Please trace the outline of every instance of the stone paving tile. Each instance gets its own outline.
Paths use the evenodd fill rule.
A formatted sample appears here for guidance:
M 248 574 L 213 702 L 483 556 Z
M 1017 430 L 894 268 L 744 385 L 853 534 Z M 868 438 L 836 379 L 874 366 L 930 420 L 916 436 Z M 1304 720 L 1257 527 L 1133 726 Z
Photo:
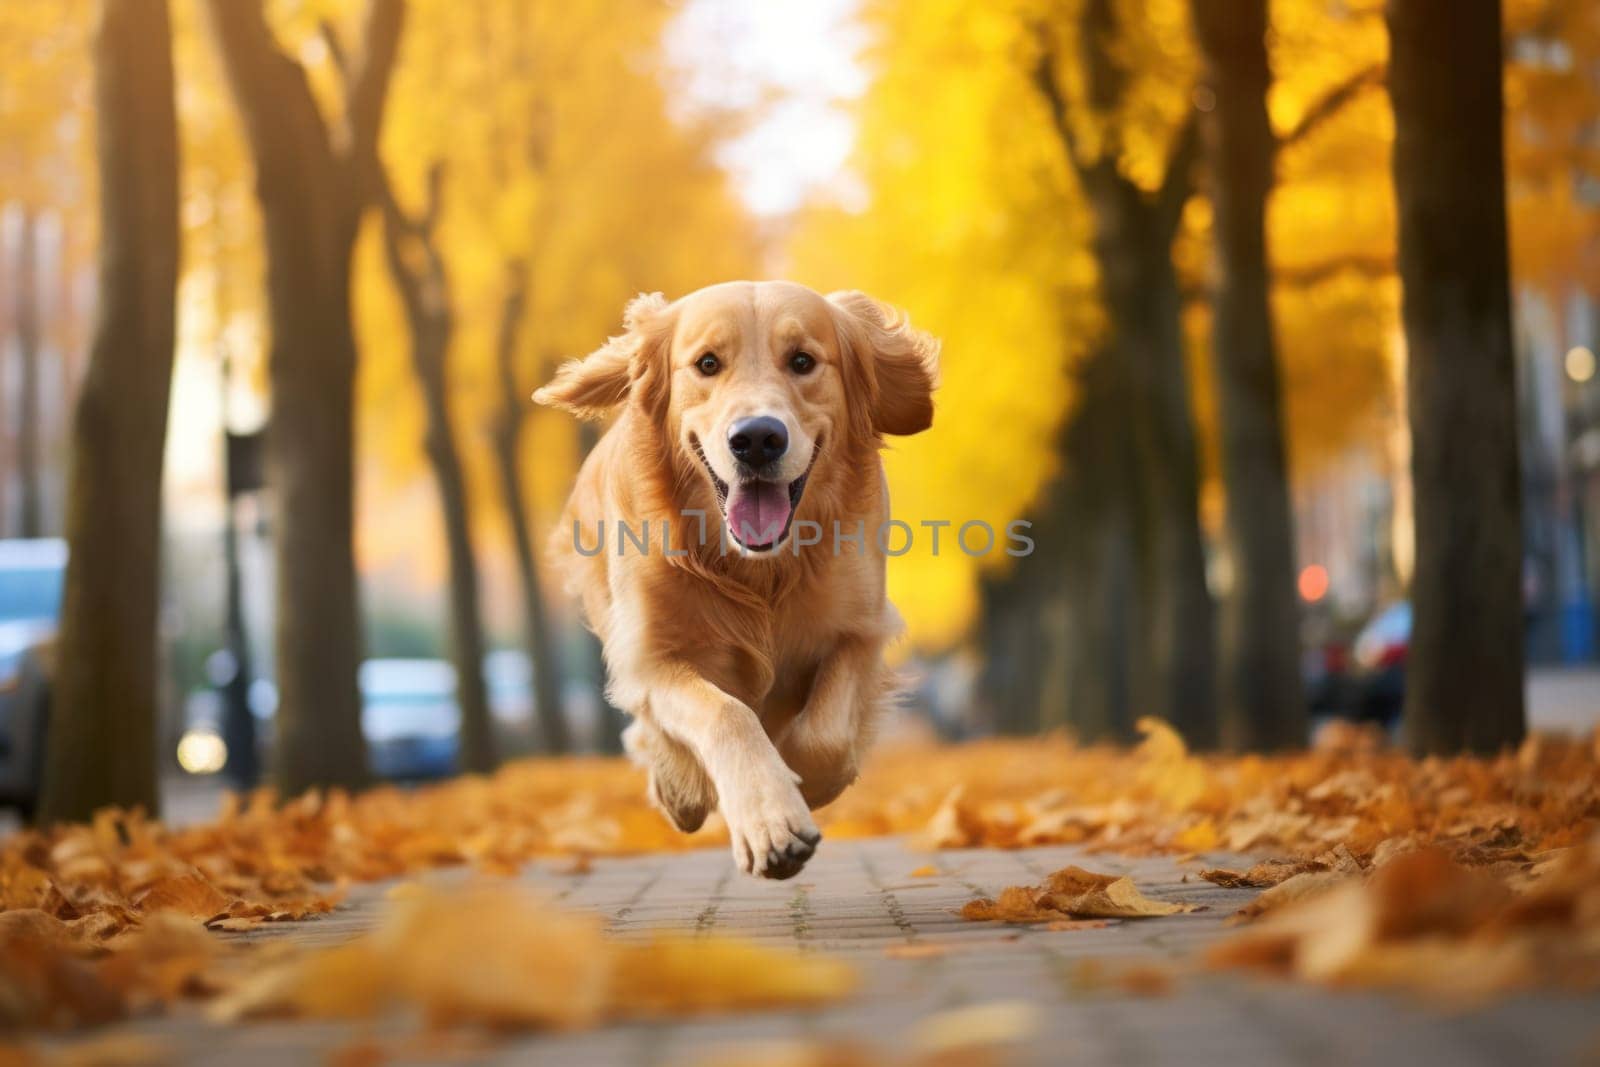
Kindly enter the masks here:
M 847 1002 L 824 1009 L 632 1024 L 585 1033 L 520 1036 L 499 1041 L 482 1052 L 484 1062 L 689 1067 L 714 1054 L 774 1041 L 853 1039 L 889 1051 L 905 1047 L 921 1022 L 937 1012 L 998 1001 L 1025 1001 L 1036 1006 L 1037 1031 L 1003 1061 L 1018 1064 L 1269 1064 L 1538 1065 L 1600 1062 L 1600 998 L 1524 997 L 1472 1013 L 1441 1014 L 1386 995 L 1331 992 L 1206 973 L 1186 980 L 1168 997 L 1139 997 L 1085 984 L 1079 970 L 1086 961 L 1143 962 L 1178 959 L 1223 934 L 1223 922 L 1254 891 L 1222 889 L 1193 877 L 1200 863 L 1089 854 L 1076 848 L 918 853 L 896 839 L 861 842 L 826 842 L 813 863 L 791 883 L 761 883 L 737 875 L 725 850 L 596 861 L 582 872 L 567 861 L 534 865 L 521 877 L 572 907 L 600 913 L 616 938 L 643 939 L 655 928 L 714 931 L 846 957 L 862 972 L 861 990 Z M 994 895 L 1007 885 L 1033 883 L 1068 863 L 1107 873 L 1129 873 L 1150 897 L 1206 904 L 1204 912 L 1060 933 L 965 922 L 955 912 L 976 895 Z M 403 1024 L 258 1023 L 222 1030 L 206 1025 L 196 1009 L 169 1018 L 143 1021 L 126 1029 L 162 1039 L 182 1062 L 248 1065 L 316 1061 L 357 1034 L 409 1035 Z M 242 936 L 329 945 L 356 936 L 377 922 L 387 885 L 357 886 L 339 912 L 314 922 L 267 928 Z M 890 949 L 937 944 L 943 953 L 924 958 L 892 958 Z M 468 876 L 447 870 L 426 877 L 445 884 Z M 910 874 L 928 863 L 939 870 L 932 878 Z M 441 1063 L 462 1061 L 436 1052 Z

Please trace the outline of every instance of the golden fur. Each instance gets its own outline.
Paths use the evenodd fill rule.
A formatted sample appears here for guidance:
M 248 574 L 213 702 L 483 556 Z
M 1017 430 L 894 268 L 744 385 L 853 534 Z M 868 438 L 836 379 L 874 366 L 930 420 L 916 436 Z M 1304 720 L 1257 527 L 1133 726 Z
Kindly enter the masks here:
M 568 362 L 534 398 L 586 417 L 617 417 L 585 462 L 552 542 L 553 553 L 605 650 L 611 700 L 634 717 L 625 737 L 629 751 L 649 768 L 651 797 L 680 829 L 692 832 L 716 806 L 729 826 L 735 860 L 745 872 L 784 879 L 799 871 L 820 837 L 808 811 L 827 803 L 853 781 L 876 720 L 895 689 L 882 653 L 901 625 L 885 595 L 884 560 L 875 533 L 888 516 L 887 488 L 879 455 L 884 435 L 918 433 L 931 423 L 938 343 L 860 292 L 822 295 L 794 283 L 738 282 L 712 286 L 668 304 L 659 294 L 638 296 L 625 311 L 625 331 L 585 359 Z M 791 528 L 774 548 L 763 551 L 725 544 L 715 477 L 725 485 L 741 476 L 726 441 L 732 421 L 757 414 L 778 416 L 788 428 L 790 449 L 774 466 L 786 484 L 805 478 Z M 649 529 L 649 552 L 619 548 L 618 522 Z M 797 547 L 801 523 L 817 522 L 822 543 Z M 574 537 L 590 550 L 603 521 L 605 548 L 591 557 L 576 551 Z M 813 370 L 796 372 L 795 355 L 812 356 Z M 671 553 L 663 549 L 663 522 L 672 529 Z M 718 369 L 708 375 L 699 361 L 709 353 Z M 842 535 L 837 555 L 833 535 L 836 520 Z M 846 539 L 860 524 L 861 544 Z

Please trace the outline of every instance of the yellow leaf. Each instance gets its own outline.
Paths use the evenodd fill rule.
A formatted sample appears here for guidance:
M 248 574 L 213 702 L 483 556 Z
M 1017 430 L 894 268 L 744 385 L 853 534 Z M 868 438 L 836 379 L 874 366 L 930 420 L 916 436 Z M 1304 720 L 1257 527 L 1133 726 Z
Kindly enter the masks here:
M 775 949 L 726 937 L 697 937 L 661 932 L 644 945 L 617 945 L 617 963 L 610 995 L 618 1010 L 624 1014 L 665 1017 L 685 1013 L 736 1010 L 772 1005 L 821 1003 L 843 997 L 855 987 L 855 971 L 843 962 L 822 956 Z

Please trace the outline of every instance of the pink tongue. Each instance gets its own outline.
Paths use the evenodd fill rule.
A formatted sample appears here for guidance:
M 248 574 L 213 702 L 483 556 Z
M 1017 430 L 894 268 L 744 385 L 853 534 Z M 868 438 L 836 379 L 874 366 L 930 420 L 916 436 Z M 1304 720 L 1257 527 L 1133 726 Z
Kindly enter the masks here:
M 760 481 L 734 485 L 730 491 L 727 513 L 730 530 L 739 541 L 748 546 L 761 546 L 774 543 L 782 533 L 791 511 L 787 486 L 777 483 Z

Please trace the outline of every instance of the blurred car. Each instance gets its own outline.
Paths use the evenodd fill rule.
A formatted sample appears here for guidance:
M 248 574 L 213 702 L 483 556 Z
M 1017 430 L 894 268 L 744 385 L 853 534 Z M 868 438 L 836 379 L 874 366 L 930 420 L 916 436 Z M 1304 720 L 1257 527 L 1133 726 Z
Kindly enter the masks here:
M 483 673 L 491 711 L 499 729 L 503 731 L 531 725 L 534 716 L 533 673 L 529 658 L 518 650 L 502 649 L 488 652 L 483 660 Z
M 416 782 L 450 775 L 458 771 L 460 714 L 454 665 L 432 658 L 372 658 L 361 663 L 358 676 L 362 705 L 362 730 L 367 743 L 369 768 L 374 778 Z M 504 752 L 532 751 L 533 674 L 525 654 L 501 649 L 485 656 L 484 674 L 495 732 Z M 225 653 L 215 653 L 207 665 L 213 686 L 191 692 L 184 703 L 184 729 L 175 752 L 179 767 L 192 774 L 212 774 L 225 769 L 227 753 L 221 726 L 223 711 L 220 687 L 230 668 Z M 255 678 L 250 688 L 249 705 L 257 721 L 257 741 L 262 760 L 270 762 L 278 691 L 269 678 Z M 598 712 L 577 707 L 569 694 L 567 712 L 575 730 L 593 728 Z
M 362 700 L 362 728 L 368 744 L 369 768 L 374 776 L 387 779 L 414 780 L 444 777 L 456 772 L 459 750 L 460 713 L 456 698 L 456 674 L 450 663 L 434 659 L 369 659 L 360 665 L 359 682 Z
M 30 816 L 36 802 L 43 767 L 44 741 L 50 697 L 50 666 L 58 624 L 67 557 L 67 544 L 61 539 L 0 540 L 0 803 L 12 804 Z
M 1357 636 L 1351 650 L 1350 669 L 1354 717 L 1363 721 L 1375 721 L 1389 726 L 1398 721 L 1404 704 L 1406 667 L 1412 630 L 1412 608 L 1409 602 L 1401 601 L 1388 606 L 1371 619 Z
M 1301 627 L 1303 688 L 1311 714 L 1315 720 L 1338 716 L 1347 701 L 1349 682 L 1349 652 L 1356 634 L 1365 622 L 1340 613 L 1326 596 L 1313 601 L 1305 600 L 1302 593 Z
M 1303 652 L 1302 675 L 1304 691 L 1311 715 L 1315 718 L 1338 717 L 1347 703 L 1350 683 L 1349 670 L 1349 641 L 1330 639 L 1312 644 Z
M 1405 676 L 1412 625 L 1412 610 L 1409 602 L 1399 601 L 1379 610 L 1348 640 L 1333 635 L 1311 643 L 1305 654 L 1304 678 L 1308 701 L 1314 719 L 1343 718 L 1392 726 L 1398 721 L 1404 704 Z
M 483 674 L 501 756 L 508 757 L 544 751 L 535 704 L 534 670 L 528 656 L 518 649 L 499 649 L 487 653 L 483 661 Z M 563 679 L 558 695 L 567 724 L 571 743 L 577 750 L 601 748 L 601 732 L 606 726 L 598 691 L 593 684 L 581 677 L 570 675 Z

